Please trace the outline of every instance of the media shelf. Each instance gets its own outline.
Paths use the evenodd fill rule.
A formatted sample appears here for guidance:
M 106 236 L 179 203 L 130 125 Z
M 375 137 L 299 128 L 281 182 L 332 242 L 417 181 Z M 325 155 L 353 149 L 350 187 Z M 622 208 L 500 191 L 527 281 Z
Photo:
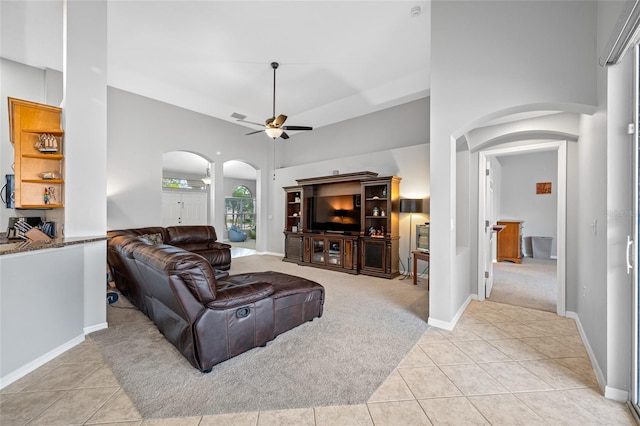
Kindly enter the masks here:
M 402 178 L 394 176 L 380 177 L 372 171 L 297 180 L 298 186 L 285 187 L 285 255 L 283 260 L 303 265 L 390 278 L 399 275 L 399 185 Z

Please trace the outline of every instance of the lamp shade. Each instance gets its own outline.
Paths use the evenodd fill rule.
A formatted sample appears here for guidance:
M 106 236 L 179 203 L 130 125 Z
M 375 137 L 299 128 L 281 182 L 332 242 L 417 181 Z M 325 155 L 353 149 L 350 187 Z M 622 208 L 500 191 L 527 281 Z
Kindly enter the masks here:
M 423 199 L 400 199 L 400 213 L 418 213 L 423 211 Z

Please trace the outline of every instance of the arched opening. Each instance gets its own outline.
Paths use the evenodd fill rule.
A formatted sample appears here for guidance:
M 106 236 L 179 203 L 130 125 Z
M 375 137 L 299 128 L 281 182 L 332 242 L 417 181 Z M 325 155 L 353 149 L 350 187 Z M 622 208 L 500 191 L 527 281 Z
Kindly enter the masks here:
M 504 292 L 490 296 L 492 285 L 510 285 L 507 299 L 495 301 L 554 311 L 561 315 L 565 315 L 566 271 L 567 163 L 568 149 L 567 142 L 577 141 L 579 130 L 579 114 L 541 111 L 526 114 L 507 115 L 469 130 L 464 135 L 465 148 L 469 148 L 470 158 L 477 157 L 477 186 L 478 190 L 477 203 L 478 221 L 477 226 L 478 300 L 499 299 Z M 516 261 L 508 260 L 510 277 L 517 283 L 494 282 L 494 278 L 504 279 L 504 273 L 494 276 L 495 266 L 505 263 L 500 253 L 500 244 L 505 247 L 508 233 L 501 234 L 505 225 L 519 228 L 514 246 L 519 257 Z M 525 269 L 541 262 L 542 256 L 554 263 L 552 272 L 545 271 L 540 278 L 548 287 L 547 293 L 527 293 L 526 283 L 518 281 L 518 268 L 523 269 L 521 277 L 529 276 Z M 547 242 L 552 238 L 553 251 L 536 256 L 532 251 L 531 240 Z M 554 181 L 551 193 L 544 195 L 536 194 L 536 183 Z M 516 191 L 507 189 L 512 182 L 524 180 L 525 176 L 529 181 Z M 510 163 L 518 164 L 516 173 L 507 178 L 507 171 L 515 167 Z M 540 203 L 545 198 L 555 199 L 556 203 Z M 503 163 L 511 165 L 504 167 L 505 176 L 501 176 Z M 506 178 L 508 185 L 500 186 Z M 546 211 L 540 206 L 549 204 Z M 533 164 L 534 160 L 543 163 Z M 474 191 L 472 183 L 469 190 Z
M 232 244 L 232 257 L 244 256 L 255 253 L 259 229 L 258 222 L 258 210 L 259 206 L 257 182 L 257 170 L 252 166 L 242 161 L 236 160 L 229 160 L 223 164 L 225 216 L 224 221 L 225 226 L 224 235 L 225 242 Z
M 172 151 L 163 154 L 162 183 L 162 226 L 185 225 L 213 225 L 213 215 L 211 209 L 211 200 L 213 199 L 211 169 L 212 163 L 206 158 L 198 154 L 184 151 Z

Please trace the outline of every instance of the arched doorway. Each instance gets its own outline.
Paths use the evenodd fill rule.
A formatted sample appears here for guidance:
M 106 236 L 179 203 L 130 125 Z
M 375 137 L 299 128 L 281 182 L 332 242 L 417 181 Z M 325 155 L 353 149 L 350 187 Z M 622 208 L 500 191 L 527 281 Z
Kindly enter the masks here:
M 204 157 L 194 153 L 183 151 L 172 151 L 163 154 L 162 185 L 162 226 L 183 225 L 212 225 L 211 202 L 212 198 L 211 163 Z
M 224 235 L 224 241 L 232 246 L 232 257 L 244 256 L 256 253 L 256 240 L 259 232 L 258 221 L 258 214 L 259 207 L 257 197 L 258 190 L 257 185 L 257 170 L 252 166 L 242 161 L 236 160 L 229 160 L 223 164 L 225 213 L 224 222 L 225 226 Z

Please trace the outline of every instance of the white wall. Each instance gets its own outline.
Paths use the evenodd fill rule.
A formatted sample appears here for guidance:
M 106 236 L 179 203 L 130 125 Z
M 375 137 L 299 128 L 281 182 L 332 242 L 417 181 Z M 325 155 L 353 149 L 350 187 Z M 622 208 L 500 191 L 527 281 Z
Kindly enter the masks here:
M 543 152 L 503 156 L 497 158 L 501 166 L 499 215 L 499 220 L 523 220 L 523 237 L 540 236 L 554 238 L 551 255 L 556 256 L 557 228 L 557 209 L 558 205 L 557 190 L 557 151 Z M 537 182 L 552 182 L 552 194 L 536 194 L 536 186 Z M 532 256 L 530 242 L 524 245 L 527 250 L 525 255 Z
M 461 178 L 456 168 L 455 140 L 490 118 L 521 111 L 554 109 L 576 112 L 592 111 L 596 102 L 595 65 L 596 4 L 591 2 L 543 2 L 529 1 L 509 2 L 471 1 L 447 2 L 439 1 L 432 4 L 431 141 L 431 173 L 439 178 L 431 183 L 433 202 L 431 211 L 432 255 L 431 279 L 433 283 L 430 296 L 430 321 L 451 324 L 471 293 L 464 289 L 476 287 L 477 283 L 469 283 L 457 278 L 461 270 L 465 274 L 477 264 L 477 254 L 473 251 L 468 261 L 463 256 L 457 257 L 456 243 L 467 239 L 457 237 L 457 232 L 467 224 L 457 224 L 457 179 Z M 469 242 L 474 245 L 477 223 L 472 219 Z M 472 185 L 469 191 L 478 192 Z
M 601 361 L 602 355 L 598 359 L 605 378 L 605 396 L 626 401 L 625 393 L 631 390 L 631 365 L 633 282 L 626 269 L 626 244 L 628 235 L 632 235 L 633 225 L 638 217 L 633 215 L 632 202 L 637 198 L 637 188 L 633 187 L 632 175 L 633 137 L 627 134 L 627 124 L 634 122 L 633 99 L 634 87 L 637 83 L 634 79 L 634 55 L 630 52 L 620 64 L 601 70 L 599 99 L 601 107 L 606 109 L 606 122 L 604 126 L 598 119 L 599 129 L 606 128 L 604 153 L 606 157 L 605 172 L 598 175 L 603 176 L 606 183 L 606 212 L 600 204 L 597 216 L 601 224 L 597 229 L 602 230 L 606 225 L 606 236 L 601 232 L 595 237 L 598 241 L 598 248 L 589 254 L 606 257 L 606 277 L 598 276 L 596 282 L 591 281 L 585 297 L 578 305 L 579 318 L 589 318 L 589 325 L 584 327 L 590 338 L 599 342 L 603 339 L 601 331 L 606 330 L 606 365 Z M 599 53 L 610 37 L 611 26 L 618 19 L 623 3 L 601 1 L 599 23 L 602 29 L 598 40 Z M 598 312 L 604 324 L 594 322 L 590 315 L 591 310 Z M 601 153 L 602 139 L 592 141 L 598 146 L 597 153 Z M 602 300 L 608 301 L 603 310 Z M 598 346 L 599 355 L 604 350 Z M 606 242 L 599 243 L 604 237 Z M 604 309 L 606 316 L 601 315 Z

